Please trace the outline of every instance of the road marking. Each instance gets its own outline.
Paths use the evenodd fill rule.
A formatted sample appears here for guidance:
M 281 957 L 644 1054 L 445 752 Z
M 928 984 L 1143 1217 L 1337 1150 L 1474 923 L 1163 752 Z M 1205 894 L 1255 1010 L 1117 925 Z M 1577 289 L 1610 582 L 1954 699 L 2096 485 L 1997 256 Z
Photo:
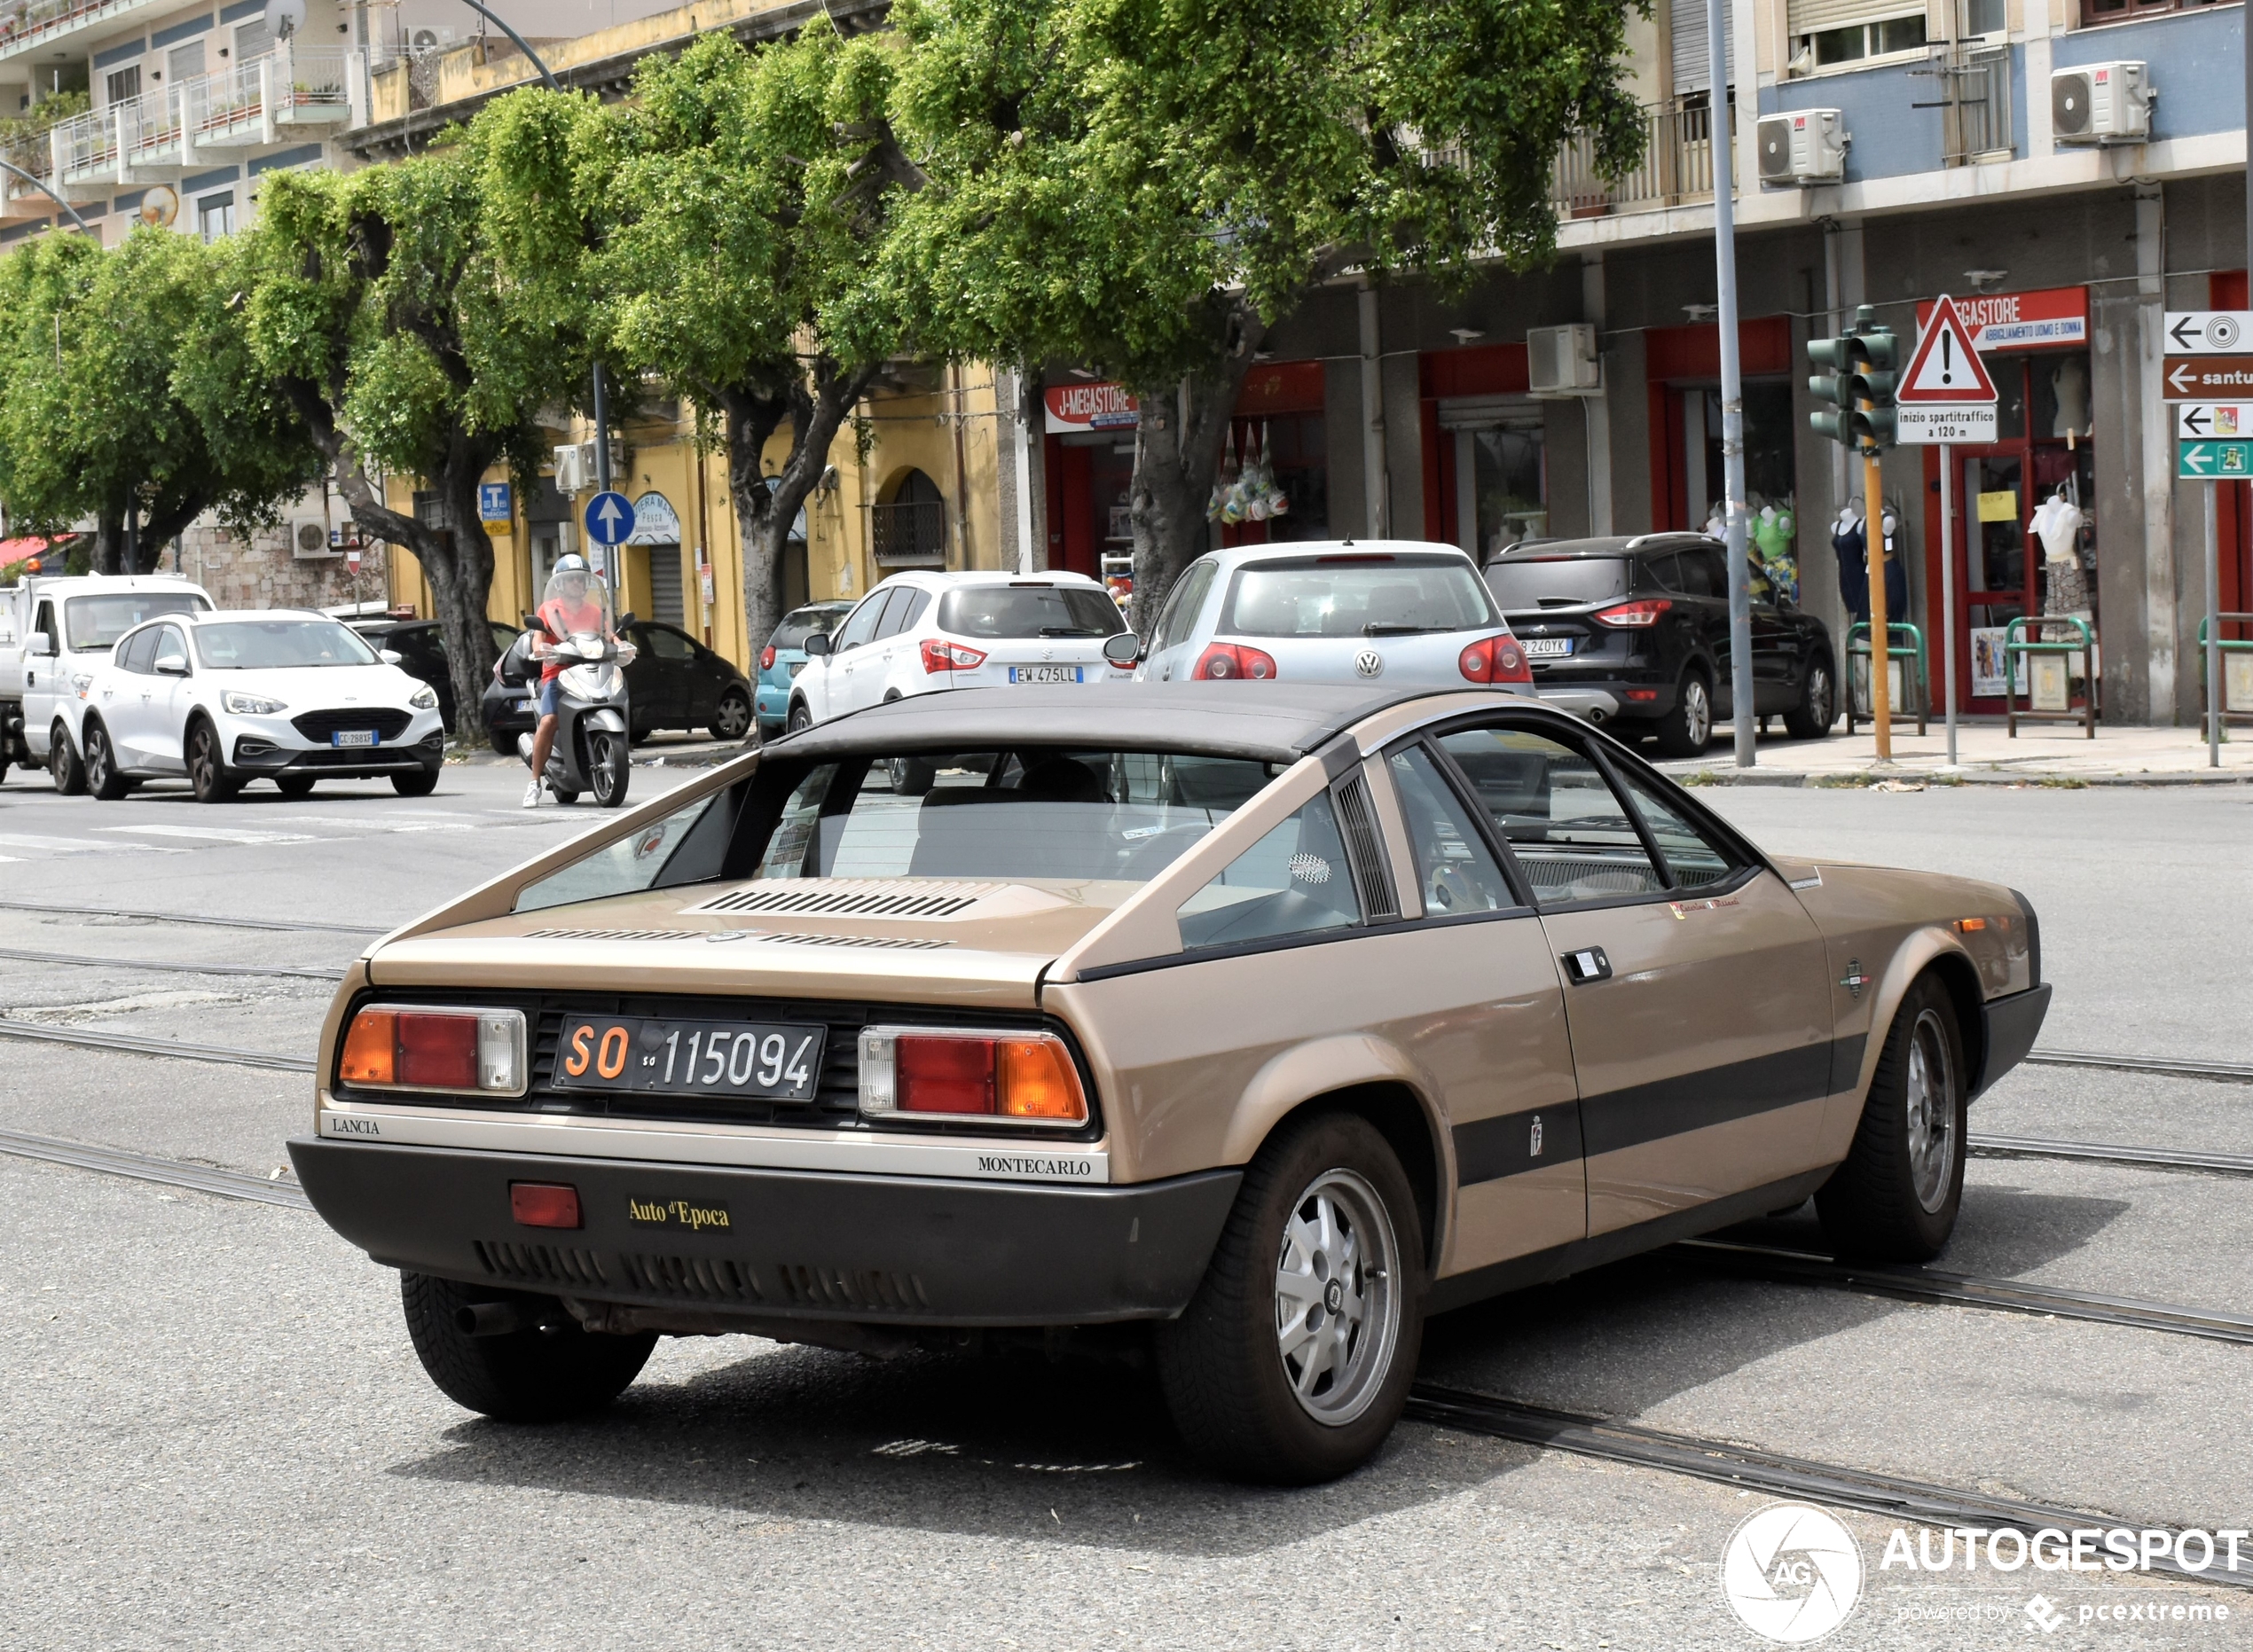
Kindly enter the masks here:
M 18 834 L 0 834 L 0 845 L 47 850 L 58 854 L 157 853 L 177 854 L 191 852 L 183 848 L 130 842 L 114 843 L 77 839 L 63 839 Z
M 98 829 L 111 833 L 127 833 L 195 840 L 207 840 L 241 845 L 252 845 L 315 841 L 307 834 L 274 833 L 213 827 L 194 827 L 165 824 L 145 824 L 107 826 Z

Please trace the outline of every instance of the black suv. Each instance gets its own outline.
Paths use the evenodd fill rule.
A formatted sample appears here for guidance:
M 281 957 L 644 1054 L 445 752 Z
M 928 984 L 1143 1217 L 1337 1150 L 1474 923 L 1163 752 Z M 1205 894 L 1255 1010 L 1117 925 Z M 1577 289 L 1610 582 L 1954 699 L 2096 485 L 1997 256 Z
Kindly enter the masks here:
M 1483 576 L 1529 660 L 1536 686 L 1601 689 L 1620 702 L 1613 732 L 1629 739 L 1639 731 L 1655 733 L 1661 754 L 1680 758 L 1702 753 L 1716 722 L 1731 716 L 1726 546 L 1701 534 L 1666 534 L 1542 542 L 1508 551 L 1487 565 Z M 1826 735 L 1836 712 L 1836 660 L 1825 625 L 1771 591 L 1765 574 L 1755 561 L 1751 623 L 1755 709 L 1763 719 L 1780 713 L 1791 736 L 1805 739 Z

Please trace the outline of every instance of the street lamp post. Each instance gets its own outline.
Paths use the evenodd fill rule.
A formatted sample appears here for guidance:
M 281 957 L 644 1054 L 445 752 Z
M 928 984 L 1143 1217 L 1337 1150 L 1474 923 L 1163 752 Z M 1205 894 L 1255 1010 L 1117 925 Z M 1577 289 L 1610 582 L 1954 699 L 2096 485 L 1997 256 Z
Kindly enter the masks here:
M 70 204 L 46 183 L 27 171 L 4 159 L 0 159 L 0 169 L 15 177 L 30 184 L 57 203 L 80 231 L 91 234 L 90 227 Z
M 1727 0 L 1707 0 L 1709 105 L 1713 129 L 1715 210 L 1725 521 L 1728 562 L 1728 600 L 1734 757 L 1739 768 L 1752 768 L 1757 761 L 1750 636 L 1750 592 L 1745 485 L 1744 438 L 1733 213 L 1734 164 L 1728 74 Z

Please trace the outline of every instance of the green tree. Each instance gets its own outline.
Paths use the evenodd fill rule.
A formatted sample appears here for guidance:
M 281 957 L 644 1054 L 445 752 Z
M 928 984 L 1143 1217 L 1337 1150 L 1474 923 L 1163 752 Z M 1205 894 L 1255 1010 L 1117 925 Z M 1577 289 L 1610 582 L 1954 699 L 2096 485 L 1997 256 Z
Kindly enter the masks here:
M 1205 510 L 1237 392 L 1268 332 L 1323 284 L 1357 269 L 1376 278 L 1417 270 L 1459 286 L 1487 261 L 1521 270 L 1553 255 L 1556 222 L 1547 197 L 1555 153 L 1569 132 L 1590 129 L 1600 165 L 1616 174 L 1639 157 L 1642 127 L 1620 77 L 1629 0 L 897 0 L 892 20 L 909 43 L 891 107 L 895 130 L 928 179 L 903 212 L 886 268 L 905 304 L 929 317 L 932 341 L 956 355 L 1026 363 L 1067 358 L 1118 376 L 1142 401 L 1131 498 L 1139 623 L 1146 632 L 1174 577 L 1207 544 Z
M 905 347 L 907 331 L 872 280 L 901 187 L 915 179 L 891 141 L 883 119 L 900 43 L 883 35 L 847 41 L 818 19 L 795 40 L 748 51 L 727 35 L 707 35 L 679 56 L 645 59 L 630 104 L 607 108 L 585 99 L 528 90 L 505 100 L 548 112 L 515 128 L 516 145 L 498 162 L 494 215 L 514 264 L 577 269 L 605 357 L 625 376 L 648 375 L 691 398 L 705 439 L 723 447 L 744 561 L 746 625 L 755 648 L 781 617 L 783 549 L 796 516 L 826 470 L 832 445 L 889 358 Z M 790 450 L 774 474 L 763 463 L 771 440 L 787 428 Z M 568 190 L 577 217 L 568 222 L 555 206 Z
M 236 386 L 219 419 L 203 418 L 186 391 L 199 366 L 199 325 L 222 302 L 223 262 L 198 239 L 142 227 L 107 254 L 87 237 L 51 235 L 0 265 L 0 313 L 12 320 L 0 336 L 0 493 L 25 525 L 52 531 L 91 517 L 97 524 L 90 564 L 101 573 L 151 571 L 166 544 L 208 509 L 245 532 L 277 521 L 279 503 L 319 476 L 319 458 L 277 404 Z
M 408 161 L 352 173 L 277 173 L 264 185 L 259 224 L 243 238 L 244 352 L 261 380 L 288 403 L 365 530 L 416 557 L 433 592 L 459 706 L 477 706 L 495 654 L 486 616 L 495 557 L 477 506 L 477 485 L 489 469 L 506 461 L 522 484 L 536 477 L 542 455 L 539 410 L 583 394 L 591 365 L 575 271 L 514 262 L 499 254 L 484 211 L 500 155 L 522 146 L 517 127 L 545 112 L 514 98 L 498 101 L 449 141 Z M 371 472 L 415 476 L 436 498 L 436 511 L 393 511 Z M 475 737 L 465 717 L 457 738 Z

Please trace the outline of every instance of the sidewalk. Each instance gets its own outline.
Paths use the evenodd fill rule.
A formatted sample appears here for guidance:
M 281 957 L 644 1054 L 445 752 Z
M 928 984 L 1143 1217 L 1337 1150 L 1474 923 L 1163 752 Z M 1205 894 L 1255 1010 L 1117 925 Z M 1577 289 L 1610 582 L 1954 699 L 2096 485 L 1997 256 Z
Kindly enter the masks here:
M 2014 740 L 2000 721 L 1965 721 L 1958 725 L 1958 766 L 1947 766 L 1945 729 L 1937 720 L 1919 737 L 1912 720 L 1895 724 L 1891 767 L 1877 769 L 1874 732 L 1862 726 L 1851 739 L 1837 732 L 1825 740 L 1802 741 L 1773 734 L 1758 741 L 1756 767 L 1747 771 L 1735 767 L 1730 727 L 1716 727 L 1714 742 L 1701 758 L 1660 762 L 1658 766 L 1688 784 L 1803 786 L 1983 784 L 2074 786 L 2253 783 L 2253 729 L 2237 728 L 2221 748 L 2221 768 L 2210 769 L 2202 729 L 2100 726 L 2092 740 L 2077 724 L 2022 724 Z

